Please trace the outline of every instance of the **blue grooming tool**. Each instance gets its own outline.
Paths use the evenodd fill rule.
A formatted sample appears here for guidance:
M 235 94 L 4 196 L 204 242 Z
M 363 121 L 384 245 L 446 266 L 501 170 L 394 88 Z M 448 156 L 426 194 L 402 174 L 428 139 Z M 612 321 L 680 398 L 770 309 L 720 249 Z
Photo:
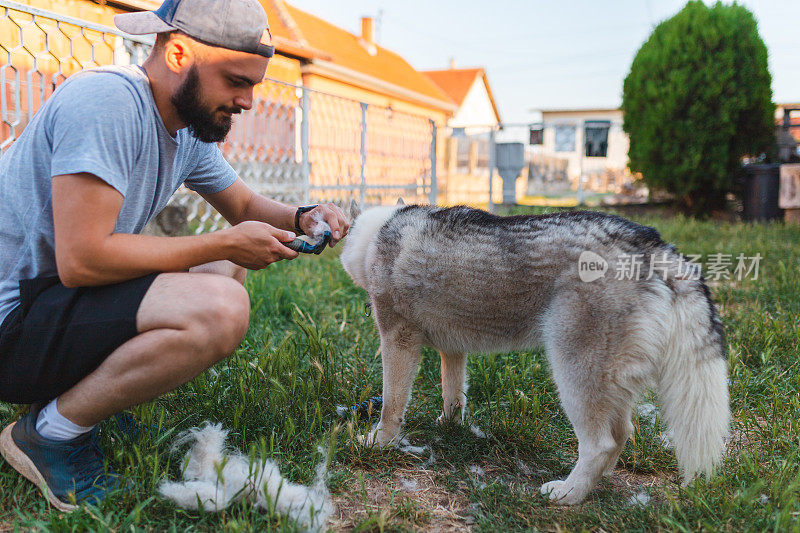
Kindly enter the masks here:
M 347 418 L 350 414 L 354 413 L 358 415 L 364 415 L 368 416 L 371 414 L 379 412 L 383 402 L 381 396 L 376 396 L 367 399 L 359 404 L 347 407 L 345 406 L 337 406 L 336 410 L 339 417 Z
M 300 238 L 296 238 L 292 241 L 287 243 L 282 243 L 287 247 L 299 253 L 314 254 L 319 255 L 325 248 L 331 240 L 331 231 L 325 231 L 321 239 L 320 239 L 314 243 L 309 242 Z

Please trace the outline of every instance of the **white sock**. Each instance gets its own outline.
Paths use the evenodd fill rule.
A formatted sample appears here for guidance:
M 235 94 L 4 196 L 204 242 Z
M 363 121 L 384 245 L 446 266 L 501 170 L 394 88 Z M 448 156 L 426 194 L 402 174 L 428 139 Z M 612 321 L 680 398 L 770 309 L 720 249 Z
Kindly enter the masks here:
M 70 440 L 90 431 L 95 427 L 83 427 L 76 424 L 69 420 L 59 413 L 57 406 L 57 399 L 53 399 L 45 408 L 41 410 L 37 418 L 36 429 L 39 434 L 47 439 L 56 440 Z

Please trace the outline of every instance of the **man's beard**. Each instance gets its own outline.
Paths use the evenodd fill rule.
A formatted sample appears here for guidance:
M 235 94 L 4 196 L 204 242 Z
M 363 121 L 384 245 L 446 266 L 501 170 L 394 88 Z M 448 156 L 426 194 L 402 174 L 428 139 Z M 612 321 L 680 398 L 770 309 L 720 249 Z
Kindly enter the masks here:
M 232 117 L 224 116 L 218 119 L 215 115 L 217 110 L 209 111 L 203 103 L 199 78 L 196 67 L 192 66 L 188 72 L 187 77 L 171 97 L 170 100 L 177 112 L 179 117 L 187 126 L 191 135 L 205 143 L 221 142 L 225 139 L 232 126 Z M 217 109 L 234 113 L 239 113 L 240 109 L 221 106 Z

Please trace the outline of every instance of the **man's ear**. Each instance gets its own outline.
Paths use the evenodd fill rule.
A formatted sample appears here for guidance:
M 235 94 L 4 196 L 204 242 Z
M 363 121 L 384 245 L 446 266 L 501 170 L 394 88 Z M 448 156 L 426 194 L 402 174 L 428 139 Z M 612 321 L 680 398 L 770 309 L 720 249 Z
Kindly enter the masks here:
M 396 205 L 398 205 L 405 206 L 406 205 L 402 198 L 403 197 L 399 197 Z
M 183 75 L 186 70 L 197 64 L 203 45 L 193 40 L 188 36 L 179 31 L 173 31 L 170 35 L 167 41 L 164 45 L 164 58 L 167 68 L 176 74 Z
M 353 222 L 362 212 L 361 208 L 358 203 L 355 199 L 351 199 L 350 207 L 349 212 L 350 210 L 350 221 Z

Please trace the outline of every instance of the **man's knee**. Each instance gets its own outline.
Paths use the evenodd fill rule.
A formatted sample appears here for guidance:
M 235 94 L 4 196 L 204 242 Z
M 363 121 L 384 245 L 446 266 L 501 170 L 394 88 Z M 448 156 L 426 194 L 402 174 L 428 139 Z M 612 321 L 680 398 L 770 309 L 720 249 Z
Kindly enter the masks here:
M 204 311 L 206 316 L 203 324 L 206 330 L 209 347 L 214 354 L 221 358 L 230 355 L 241 342 L 245 335 L 249 325 L 250 315 L 250 303 L 248 293 L 240 283 L 231 278 L 217 277 L 208 293 L 208 301 Z
M 218 275 L 175 274 L 162 274 L 158 277 L 142 302 L 137 318 L 137 325 L 140 332 L 158 329 L 174 329 L 182 332 L 183 339 L 195 348 L 195 352 L 206 360 L 218 360 L 232 353 L 245 335 L 249 322 L 249 297 L 245 288 L 231 277 Z

